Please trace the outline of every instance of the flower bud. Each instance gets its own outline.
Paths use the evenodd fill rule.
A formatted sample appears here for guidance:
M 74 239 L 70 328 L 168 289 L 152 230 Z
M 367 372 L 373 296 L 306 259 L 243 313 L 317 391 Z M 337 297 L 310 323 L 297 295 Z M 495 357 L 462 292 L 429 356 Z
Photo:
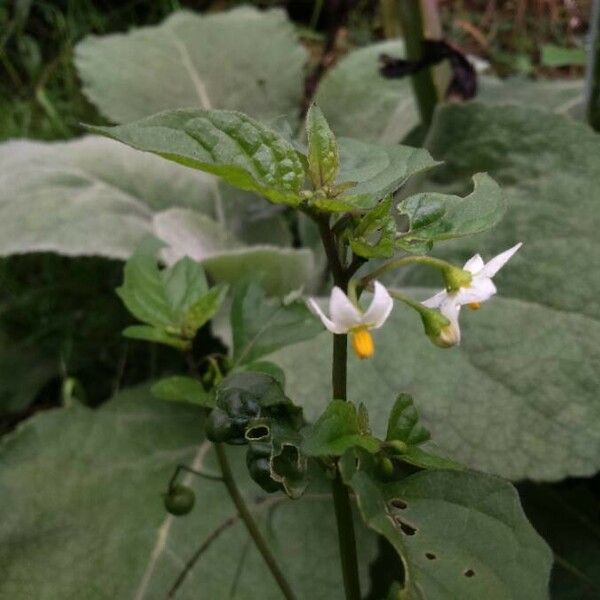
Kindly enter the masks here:
M 433 309 L 424 309 L 420 313 L 426 334 L 435 345 L 442 348 L 448 348 L 459 344 L 460 340 L 460 331 L 457 324 L 452 322 L 438 311 Z

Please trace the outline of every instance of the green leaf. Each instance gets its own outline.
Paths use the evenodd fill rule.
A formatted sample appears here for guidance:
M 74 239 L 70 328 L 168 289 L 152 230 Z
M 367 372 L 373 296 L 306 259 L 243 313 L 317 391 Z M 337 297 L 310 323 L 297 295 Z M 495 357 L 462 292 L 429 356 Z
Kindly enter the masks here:
M 388 146 L 367 143 L 352 139 L 341 138 L 339 144 L 341 169 L 338 178 L 339 183 L 352 182 L 358 182 L 356 186 L 352 187 L 346 194 L 342 194 L 337 200 L 345 202 L 356 208 L 367 209 L 373 208 L 378 202 L 401 187 L 407 180 L 411 176 L 431 168 L 437 164 L 427 150 L 400 145 Z
M 481 233 L 495 226 L 505 215 L 507 204 L 497 183 L 484 172 L 473 176 L 474 189 L 472 193 L 463 198 L 456 196 L 431 192 L 421 193 L 410 197 L 399 204 L 398 209 L 409 218 L 409 229 L 397 243 L 402 249 L 410 250 L 413 243 L 419 246 L 424 243 L 457 238 Z
M 278 381 L 268 374 L 263 372 L 243 371 L 230 373 L 215 389 L 216 401 L 218 408 L 236 411 L 240 410 L 239 402 L 249 402 L 256 405 L 257 409 L 251 408 L 252 411 L 257 410 L 255 416 L 261 417 L 260 408 L 266 409 L 283 405 L 291 409 L 294 405 L 286 395 Z M 291 412 L 298 413 L 297 408 Z
M 183 107 L 218 108 L 243 111 L 256 118 L 268 120 L 285 115 L 296 114 L 302 98 L 302 79 L 307 52 L 297 39 L 295 29 L 282 10 L 260 10 L 246 6 L 229 11 L 202 15 L 186 11 L 174 12 L 161 25 L 139 28 L 126 33 L 87 37 L 75 47 L 75 61 L 87 96 L 110 121 L 121 123 L 132 121 L 165 110 Z
M 396 222 L 390 213 L 392 205 L 392 196 L 381 201 L 375 208 L 365 214 L 350 233 L 350 244 L 354 253 L 365 258 L 379 258 L 392 256 L 394 252 L 396 233 Z
M 178 163 L 217 175 L 230 184 L 240 189 L 261 194 L 273 202 L 294 205 L 299 203 L 299 193 L 305 177 L 303 167 L 293 145 L 274 131 L 245 115 L 236 111 L 180 109 L 159 113 L 128 124 L 112 127 L 87 127 L 92 131 L 101 133 L 137 149 L 153 153 Z
M 228 290 L 228 286 L 224 285 L 212 287 L 205 295 L 201 297 L 185 311 L 182 324 L 182 331 L 186 337 L 193 337 L 196 331 L 211 319 L 213 318 L 220 308 L 224 300 Z
M 333 400 L 315 423 L 302 431 L 303 440 L 302 447 L 303 452 L 310 456 L 342 456 L 349 448 L 360 447 L 372 453 L 379 451 L 380 442 L 371 435 L 354 404 L 340 400 Z
M 533 524 L 551 546 L 555 556 L 555 563 L 551 579 L 551 599 L 556 600 L 594 600 L 600 594 L 600 528 L 598 524 L 598 498 L 593 492 L 593 480 L 589 481 L 569 481 L 554 485 L 526 483 L 519 486 L 519 490 L 525 511 Z
M 190 339 L 195 335 L 197 329 L 192 328 L 195 322 L 201 322 L 202 310 L 215 312 L 222 298 L 223 289 L 219 289 L 215 292 L 210 293 L 204 272 L 199 264 L 187 257 L 182 258 L 174 265 L 161 271 L 158 267 L 155 255 L 158 245 L 152 239 L 140 247 L 125 266 L 123 285 L 116 290 L 130 312 L 139 320 L 156 328 Z M 205 298 L 204 304 L 198 304 Z
M 187 257 L 183 258 L 171 267 L 159 271 L 155 254 L 160 245 L 154 240 L 150 239 L 142 244 L 125 266 L 123 284 L 117 291 L 127 308 L 134 316 L 148 325 L 128 327 L 123 333 L 128 337 L 162 343 L 183 349 L 188 348 L 198 329 L 216 313 L 223 301 L 227 288 L 222 286 L 209 290 L 204 271 L 198 263 Z
M 502 600 L 509 598 L 517 600 L 547 600 L 552 553 L 527 520 L 515 489 L 508 483 L 494 477 L 475 472 L 447 471 L 424 471 L 391 483 L 380 483 L 373 476 L 372 458 L 364 452 L 348 453 L 342 462 L 342 476 L 356 493 L 360 512 L 365 522 L 390 542 L 402 560 L 405 572 L 404 595 L 408 598 L 479 600 L 483 598 Z M 359 469 L 353 467 L 358 457 Z
M 313 104 L 309 109 L 306 119 L 306 126 L 308 141 L 308 171 L 315 189 L 319 189 L 334 182 L 337 176 L 339 165 L 339 156 L 337 142 L 322 112 L 317 105 Z
M 345 57 L 332 69 L 327 72 L 320 83 L 316 96 L 316 100 L 326 116 L 332 128 L 338 136 L 346 136 L 366 141 L 393 144 L 399 143 L 420 121 L 409 77 L 389 79 L 382 76 L 379 71 L 381 54 L 386 54 L 399 58 L 406 58 L 403 41 L 394 40 L 371 45 L 353 51 Z
M 399 394 L 390 414 L 387 430 L 386 441 L 399 440 L 404 442 L 408 445 L 418 445 L 430 439 L 431 436 L 428 430 L 419 423 L 419 415 L 413 403 L 412 397 L 407 394 Z
M 231 315 L 231 323 L 233 335 L 233 359 L 236 364 L 247 364 L 277 349 L 314 336 L 322 330 L 321 324 L 300 300 L 283 301 L 275 298 L 268 298 L 260 285 L 254 282 L 246 282 L 238 286 L 234 293 Z
M 146 387 L 126 392 L 95 410 L 79 407 L 39 412 L 0 442 L 0 487 L 6 512 L 0 523 L 0 596 L 8 598 L 82 598 L 97 600 L 165 598 L 184 566 L 203 543 L 209 544 L 176 592 L 179 600 L 197 600 L 199 588 L 204 598 L 227 598 L 234 587 L 239 598 L 252 598 L 258 589 L 263 600 L 280 600 L 281 593 L 239 518 L 223 484 L 188 475 L 180 479 L 196 493 L 196 508 L 186 517 L 175 518 L 165 513 L 162 496 L 176 465 L 182 463 L 197 469 L 217 471 L 213 448 L 202 440 L 202 409 L 188 405 L 152 400 Z M 265 497 L 247 475 L 242 451 L 227 450 L 239 488 L 298 598 L 344 599 L 340 569 L 323 569 L 323 565 L 339 564 L 337 533 L 327 483 L 318 475 L 314 482 L 314 493 L 292 502 L 284 496 Z M 357 522 L 358 547 L 364 595 L 368 590 L 368 569 L 378 550 L 374 536 Z
M 168 333 L 162 329 L 156 327 L 145 325 L 134 325 L 126 328 L 122 332 L 124 336 L 128 338 L 163 344 L 182 350 L 188 350 L 191 346 L 191 340 L 182 338 L 172 334 Z
M 409 447 L 405 452 L 398 456 L 401 461 L 426 470 L 465 470 L 464 465 L 442 455 L 437 448 L 429 448 L 427 444 L 425 447 L 417 446 Z
M 201 383 L 192 377 L 182 376 L 173 376 L 162 379 L 152 386 L 151 393 L 157 398 L 162 400 L 187 403 L 208 408 L 212 408 L 214 404 L 212 400 L 212 396 L 206 393 Z

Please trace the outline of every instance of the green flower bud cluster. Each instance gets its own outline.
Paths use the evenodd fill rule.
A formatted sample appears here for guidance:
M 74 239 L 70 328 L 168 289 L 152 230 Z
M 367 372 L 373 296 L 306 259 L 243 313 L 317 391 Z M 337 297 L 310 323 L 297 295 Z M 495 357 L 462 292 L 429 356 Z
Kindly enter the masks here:
M 207 420 L 206 435 L 210 441 L 235 445 L 248 445 L 246 461 L 251 476 L 257 484 L 270 493 L 282 489 L 282 484 L 272 478 L 271 465 L 271 457 L 273 453 L 272 431 L 275 423 L 296 429 L 302 424 L 299 411 L 284 394 L 279 384 L 269 375 L 256 372 L 243 372 L 230 375 L 216 388 L 216 406 L 211 412 Z

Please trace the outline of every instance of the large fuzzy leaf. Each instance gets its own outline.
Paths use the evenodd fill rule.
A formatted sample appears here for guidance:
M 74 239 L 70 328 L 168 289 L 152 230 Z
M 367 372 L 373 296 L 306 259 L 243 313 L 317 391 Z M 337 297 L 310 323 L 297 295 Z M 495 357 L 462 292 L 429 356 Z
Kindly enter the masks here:
M 153 400 L 144 389 L 125 393 L 96 411 L 76 406 L 39 414 L 2 441 L 0 452 L 0 488 L 6 513 L 0 525 L 0 596 L 10 598 L 111 600 L 115 598 L 164 599 L 189 558 L 205 542 L 207 547 L 175 595 L 182 600 L 199 598 L 227 598 L 233 588 L 239 598 L 253 597 L 259 588 L 261 599 L 280 600 L 281 594 L 239 520 L 221 482 L 185 478 L 196 493 L 196 509 L 186 517 L 176 518 L 166 515 L 160 496 L 178 462 L 216 470 L 211 444 L 202 444 L 202 412 L 192 407 Z M 334 512 L 326 485 L 293 502 L 280 495 L 265 496 L 248 477 L 237 450 L 229 453 L 241 487 L 282 568 L 300 598 L 342 599 L 343 595 Z M 371 534 L 359 529 L 362 575 L 366 587 L 368 567 L 376 548 Z
M 518 104 L 573 116 L 578 116 L 583 112 L 584 90 L 585 85 L 583 81 L 568 79 L 540 80 L 534 81 L 530 79 L 519 77 L 512 77 L 504 80 L 489 76 L 485 76 L 480 79 L 477 100 L 489 104 Z
M 154 215 L 154 234 L 169 245 L 163 251 L 163 257 L 170 265 L 185 255 L 201 262 L 212 279 L 221 282 L 235 283 L 250 274 L 260 281 L 265 290 L 274 295 L 283 295 L 302 286 L 309 278 L 313 270 L 314 263 L 312 252 L 306 249 L 283 248 L 266 245 L 244 246 L 214 221 L 198 213 L 185 209 L 176 208 Z
M 189 170 L 147 154 L 140 153 L 101 137 L 89 136 L 75 141 L 52 143 L 25 141 L 11 141 L 0 145 L 0 255 L 40 251 L 52 251 L 69 255 L 98 255 L 125 259 L 143 236 L 150 231 L 153 212 L 173 206 L 189 206 L 213 216 L 215 212 L 214 183 L 208 175 Z
M 547 600 L 549 575 L 553 554 L 527 520 L 515 489 L 507 482 L 481 473 L 461 471 L 425 471 L 395 482 L 381 484 L 374 475 L 373 459 L 360 450 L 343 457 L 343 477 L 355 491 L 363 519 L 376 531 L 387 538 L 401 558 L 405 569 L 404 590 L 398 597 L 419 600 L 445 600 L 453 598 L 464 600 Z
M 215 108 L 240 110 L 260 119 L 268 120 L 288 114 L 295 114 L 300 104 L 302 75 L 306 52 L 296 39 L 292 27 L 281 10 L 261 11 L 247 6 L 224 13 L 202 16 L 187 12 L 176 13 L 157 26 L 142 28 L 129 33 L 87 38 L 76 47 L 76 63 L 84 85 L 84 91 L 93 103 L 110 119 L 116 122 L 128 122 L 164 110 L 184 107 Z
M 386 41 L 354 51 L 328 72 L 321 82 L 316 97 L 317 102 L 325 114 L 331 127 L 337 136 L 346 136 L 368 141 L 396 144 L 420 121 L 409 78 L 393 79 L 386 79 L 379 72 L 381 53 L 400 58 L 405 56 L 403 41 Z
M 100 137 L 88 136 L 71 142 L 45 143 L 13 140 L 0 146 L 0 256 L 46 250 L 72 256 L 97 255 L 112 258 L 128 258 L 144 236 L 152 232 L 170 243 L 173 236 L 177 239 L 194 236 L 195 248 L 200 247 L 203 251 L 172 253 L 177 258 L 186 255 L 204 261 L 208 273 L 216 280 L 229 281 L 242 271 L 259 268 L 270 273 L 263 284 L 274 293 L 284 293 L 303 284 L 313 267 L 310 251 L 264 245 L 270 241 L 286 243 L 282 217 L 259 208 L 270 206 L 264 201 L 246 194 L 240 199 L 233 190 L 221 191 L 212 177 Z M 262 245 L 250 247 L 239 241 L 223 224 L 231 224 L 237 235 L 255 242 L 256 231 L 274 230 L 273 235 L 266 235 Z M 234 209 L 242 203 L 246 206 L 245 223 L 241 223 Z M 186 208 L 185 228 L 175 207 Z
M 592 259 L 600 254 L 597 190 L 600 185 L 600 137 L 584 125 L 562 116 L 520 107 L 474 105 L 446 107 L 438 114 L 430 142 L 433 155 L 447 161 L 432 189 L 442 186 L 463 192 L 472 173 L 486 169 L 502 185 L 510 205 L 507 214 L 498 227 L 482 236 L 448 242 L 446 256 L 459 263 L 480 251 L 486 258 L 522 240 L 525 246 L 496 277 L 500 294 L 477 313 L 462 313 L 463 342 L 459 348 L 440 351 L 428 343 L 415 316 L 398 305 L 384 328 L 375 334 L 376 354 L 373 361 L 351 364 L 350 398 L 367 403 L 375 432 L 382 433 L 389 404 L 399 391 L 410 392 L 434 440 L 453 456 L 467 464 L 512 478 L 559 479 L 568 475 L 589 475 L 600 469 L 600 434 L 594 424 L 600 423 L 600 406 L 597 401 L 600 367 L 600 309 L 596 300 L 600 294 L 600 281 Z M 285 366 L 288 393 L 300 403 L 309 402 L 308 416 L 314 419 L 329 400 L 327 335 L 285 350 L 272 360 Z M 440 285 L 439 280 L 426 269 L 408 270 L 396 283 Z M 415 291 L 415 297 L 426 298 L 434 289 Z
M 420 121 L 410 82 L 410 77 L 387 79 L 380 74 L 380 55 L 386 54 L 396 58 L 405 58 L 404 44 L 400 39 L 370 45 L 352 52 L 325 75 L 315 97 L 336 135 L 386 143 L 399 143 Z M 515 77 L 504 80 L 490 76 L 483 76 L 479 79 L 477 99 L 488 104 L 518 104 L 576 116 L 580 116 L 584 93 L 584 83 L 580 80 L 544 80 L 536 81 Z

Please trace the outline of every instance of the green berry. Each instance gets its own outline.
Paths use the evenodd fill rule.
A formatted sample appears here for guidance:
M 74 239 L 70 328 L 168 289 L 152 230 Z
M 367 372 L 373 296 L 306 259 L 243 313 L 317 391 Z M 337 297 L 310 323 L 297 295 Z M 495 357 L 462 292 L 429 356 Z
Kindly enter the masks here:
M 177 516 L 187 515 L 193 508 L 195 501 L 195 493 L 188 487 L 181 484 L 174 484 L 164 496 L 164 505 L 168 513 Z

